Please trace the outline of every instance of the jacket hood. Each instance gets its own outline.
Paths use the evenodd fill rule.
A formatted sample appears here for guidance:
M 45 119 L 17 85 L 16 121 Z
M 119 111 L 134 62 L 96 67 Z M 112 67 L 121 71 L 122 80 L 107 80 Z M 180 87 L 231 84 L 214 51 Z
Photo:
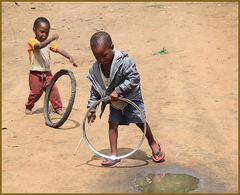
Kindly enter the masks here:
M 117 61 L 123 59 L 124 57 L 128 57 L 128 53 L 127 53 L 123 51 L 114 50 L 114 57 L 113 62 L 114 60 Z
M 102 97 L 105 96 L 105 91 L 106 89 L 102 79 L 100 71 L 99 64 L 96 60 L 95 62 L 92 66 L 89 71 L 89 75 L 87 77 L 92 83 L 94 88 L 100 93 Z M 124 58 L 127 57 L 128 57 L 128 53 L 122 51 L 114 50 L 114 57 L 112 63 L 109 80 L 109 84 L 112 81 L 116 73 L 119 68 L 123 63 Z

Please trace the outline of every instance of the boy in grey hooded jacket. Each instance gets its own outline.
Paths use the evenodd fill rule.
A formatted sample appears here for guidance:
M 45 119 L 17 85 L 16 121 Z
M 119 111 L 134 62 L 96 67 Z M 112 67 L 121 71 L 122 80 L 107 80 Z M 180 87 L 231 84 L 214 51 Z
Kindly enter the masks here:
M 129 99 L 135 103 L 141 110 L 144 114 L 144 106 L 140 84 L 140 77 L 138 71 L 137 71 L 135 62 L 129 58 L 127 53 L 115 50 L 110 35 L 106 32 L 100 31 L 93 34 L 90 41 L 91 48 L 96 60 L 89 71 L 88 79 L 92 82 L 89 101 L 87 107 L 91 107 L 98 100 L 106 96 L 110 96 L 110 101 L 109 128 L 109 136 L 111 152 L 111 156 L 117 156 L 117 145 L 118 125 L 127 125 L 130 123 L 135 123 L 144 132 L 144 121 L 142 121 L 139 111 L 135 109 L 131 104 L 125 105 L 117 101 L 119 96 Z M 161 148 L 159 140 L 154 138 L 148 123 L 147 124 L 146 138 L 152 151 L 152 160 L 155 162 L 161 162 L 164 160 L 165 154 L 162 148 Z M 121 160 L 104 159 L 102 162 L 102 166 L 112 166 Z M 92 109 L 88 116 L 88 122 L 94 122 L 96 116 L 95 112 L 97 108 L 92 108 Z M 106 105 L 106 103 L 102 103 L 102 113 Z

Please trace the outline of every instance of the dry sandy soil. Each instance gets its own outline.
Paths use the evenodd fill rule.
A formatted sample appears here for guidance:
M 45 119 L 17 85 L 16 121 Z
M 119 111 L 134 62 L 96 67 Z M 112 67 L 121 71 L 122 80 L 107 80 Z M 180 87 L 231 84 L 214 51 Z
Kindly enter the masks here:
M 191 174 L 201 179 L 198 192 L 238 192 L 238 3 L 210 3 L 190 2 L 186 3 L 120 2 L 95 2 L 75 3 L 46 2 L 42 3 L 26 2 L 2 2 L 2 192 L 72 192 L 76 193 L 109 192 L 138 192 L 134 187 L 134 178 L 137 173 L 151 173 L 174 172 Z M 141 83 L 148 119 L 155 137 L 160 138 L 166 153 L 166 161 L 159 164 L 153 163 L 150 158 L 151 153 L 146 140 L 137 153 L 111 168 L 104 168 L 100 166 L 101 159 L 96 157 L 83 141 L 76 156 L 72 154 L 82 134 L 82 123 L 89 94 L 90 83 L 86 78 L 90 66 L 94 61 L 89 45 L 89 40 L 92 34 L 98 30 L 104 30 L 109 32 L 112 36 L 116 49 L 127 51 L 136 62 L 141 76 Z M 37 16 L 45 16 L 50 20 L 52 27 L 51 33 L 59 33 L 60 37 L 58 44 L 74 56 L 79 68 L 73 68 L 67 60 L 58 54 L 52 54 L 52 73 L 64 68 L 73 71 L 77 81 L 77 92 L 73 109 L 68 121 L 59 129 L 54 129 L 45 125 L 43 114 L 43 96 L 36 104 L 33 115 L 25 115 L 24 111 L 27 98 L 29 92 L 28 81 L 29 64 L 26 44 L 28 38 L 33 36 L 32 27 L 33 22 Z M 119 141 L 121 152 L 127 152 L 132 146 L 126 141 L 133 140 L 137 144 L 136 129 L 128 133 L 128 137 Z M 108 149 L 107 139 L 103 144 L 102 132 L 107 130 L 107 124 L 93 134 L 98 138 L 99 147 L 102 151 Z M 67 89 L 70 85 L 60 85 L 62 99 L 67 95 Z M 170 52 L 164 55 L 152 55 L 164 47 Z

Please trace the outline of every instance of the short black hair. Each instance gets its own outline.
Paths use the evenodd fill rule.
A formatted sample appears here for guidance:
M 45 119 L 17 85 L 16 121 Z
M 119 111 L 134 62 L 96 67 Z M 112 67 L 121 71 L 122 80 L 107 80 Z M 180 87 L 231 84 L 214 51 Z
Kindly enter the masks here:
M 40 23 L 45 23 L 49 25 L 50 28 L 50 23 L 47 18 L 43 17 L 39 17 L 34 21 L 33 28 L 37 28 L 38 27 Z
M 109 47 L 113 46 L 112 45 L 112 41 L 111 37 L 107 32 L 103 31 L 99 31 L 95 33 L 94 33 L 91 38 L 90 40 L 90 44 L 91 48 L 95 48 L 99 46 L 100 44 L 105 43 L 109 44 Z

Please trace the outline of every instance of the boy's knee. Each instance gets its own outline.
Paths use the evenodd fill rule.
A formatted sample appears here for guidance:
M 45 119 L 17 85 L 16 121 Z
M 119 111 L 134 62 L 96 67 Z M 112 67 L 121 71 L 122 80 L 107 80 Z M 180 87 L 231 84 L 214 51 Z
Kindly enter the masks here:
M 119 123 L 118 121 L 109 121 L 109 129 L 116 129 L 118 127 Z
M 32 90 L 30 94 L 32 95 L 30 96 L 36 97 L 40 97 L 41 96 L 43 92 L 38 90 L 39 91 L 36 91 Z

